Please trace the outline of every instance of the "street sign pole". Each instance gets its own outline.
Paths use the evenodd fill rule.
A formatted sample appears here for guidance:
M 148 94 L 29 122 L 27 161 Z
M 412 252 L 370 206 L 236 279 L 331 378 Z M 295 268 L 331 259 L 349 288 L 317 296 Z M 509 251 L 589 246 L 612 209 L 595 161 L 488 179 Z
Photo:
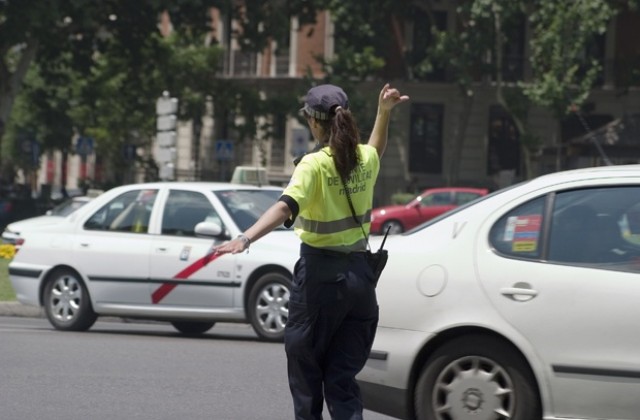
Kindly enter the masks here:
M 177 124 L 178 99 L 171 97 L 168 91 L 164 91 L 161 97 L 159 97 L 156 103 L 156 110 L 157 120 L 156 125 L 157 133 L 154 151 L 154 159 L 157 163 L 159 168 L 159 178 L 164 181 L 175 180 L 176 157 L 176 148 L 177 136 L 176 132 Z

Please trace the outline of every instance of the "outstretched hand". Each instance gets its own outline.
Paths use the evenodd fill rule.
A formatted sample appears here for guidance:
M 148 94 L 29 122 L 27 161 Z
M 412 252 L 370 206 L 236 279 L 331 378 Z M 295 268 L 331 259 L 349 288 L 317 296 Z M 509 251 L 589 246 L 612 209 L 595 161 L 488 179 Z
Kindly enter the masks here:
M 210 255 L 232 253 L 230 254 L 235 254 L 243 252 L 248 249 L 248 244 L 237 238 L 217 246 L 212 247 L 209 252 Z
M 383 87 L 379 95 L 379 108 L 383 110 L 390 110 L 398 104 L 409 100 L 409 95 L 401 95 L 397 89 L 393 88 L 392 89 L 388 83 L 383 86 Z

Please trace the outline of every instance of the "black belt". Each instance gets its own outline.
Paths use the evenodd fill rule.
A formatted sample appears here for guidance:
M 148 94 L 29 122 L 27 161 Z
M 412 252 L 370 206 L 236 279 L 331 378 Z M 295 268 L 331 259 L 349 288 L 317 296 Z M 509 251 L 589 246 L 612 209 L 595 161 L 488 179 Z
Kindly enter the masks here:
M 360 255 L 364 255 L 364 251 L 358 251 L 346 253 L 327 249 L 323 248 L 319 248 L 311 246 L 305 243 L 301 243 L 300 250 L 300 255 L 321 255 L 342 258 L 346 258 Z

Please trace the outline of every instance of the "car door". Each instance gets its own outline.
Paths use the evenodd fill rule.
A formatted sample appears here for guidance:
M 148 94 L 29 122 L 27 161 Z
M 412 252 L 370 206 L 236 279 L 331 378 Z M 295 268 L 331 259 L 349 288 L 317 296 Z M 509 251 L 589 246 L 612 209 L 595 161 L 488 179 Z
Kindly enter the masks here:
M 204 221 L 213 221 L 224 226 L 219 212 L 208 198 L 201 192 L 171 188 L 163 207 L 160 234 L 153 239 L 150 256 L 150 294 L 152 304 L 162 308 L 198 308 L 212 309 L 233 307 L 234 293 L 241 285 L 235 278 L 235 255 L 230 254 L 207 256 L 213 244 L 222 242 L 222 239 L 202 238 L 195 237 L 195 225 Z
M 550 387 L 554 415 L 558 417 L 636 419 L 640 409 L 640 368 L 638 322 L 640 318 L 640 228 L 629 229 L 632 208 L 640 208 L 640 187 L 611 187 L 591 189 L 576 189 L 538 197 L 507 211 L 503 209 L 495 213 L 504 215 L 490 219 L 478 237 L 476 262 L 480 280 L 497 310 L 525 339 L 542 362 L 546 377 L 540 379 Z
M 148 258 L 151 242 L 148 230 L 151 213 L 158 193 L 158 189 L 138 188 L 124 192 L 111 200 L 91 215 L 87 219 L 74 238 L 74 266 L 88 277 L 90 293 L 96 305 L 111 305 L 130 304 L 143 305 L 151 303 L 148 291 Z

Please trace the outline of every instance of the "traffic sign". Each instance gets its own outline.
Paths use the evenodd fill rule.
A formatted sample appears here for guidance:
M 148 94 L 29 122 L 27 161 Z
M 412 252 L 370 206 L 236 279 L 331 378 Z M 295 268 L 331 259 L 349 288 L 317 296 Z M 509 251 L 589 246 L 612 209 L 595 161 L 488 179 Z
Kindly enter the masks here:
M 174 131 L 165 131 L 161 132 L 157 132 L 157 142 L 158 146 L 163 147 L 172 147 L 176 145 L 176 132 Z
M 159 97 L 156 103 L 156 115 L 164 115 L 173 114 L 177 113 L 178 107 L 178 102 L 177 98 L 163 97 Z
M 171 162 L 175 161 L 176 155 L 176 149 L 173 147 L 161 147 L 163 148 L 158 148 L 155 154 L 155 160 L 160 163 Z
M 76 153 L 79 155 L 84 157 L 93 153 L 94 145 L 93 138 L 89 137 L 85 137 L 79 136 L 76 141 Z
M 158 98 L 156 104 L 156 112 L 157 116 L 156 125 L 157 130 L 156 141 L 156 148 L 154 152 L 154 158 L 159 164 L 159 177 L 164 180 L 173 180 L 175 176 L 175 168 L 177 155 L 176 150 L 177 137 L 176 133 L 177 123 L 178 99 L 170 97 L 169 92 L 164 91 L 161 97 Z
M 223 161 L 228 161 L 233 159 L 234 150 L 233 146 L 233 142 L 229 140 L 217 140 L 216 143 L 216 159 Z
M 174 115 L 162 115 L 157 117 L 157 130 L 160 131 L 174 130 L 176 128 L 177 122 L 177 117 Z

